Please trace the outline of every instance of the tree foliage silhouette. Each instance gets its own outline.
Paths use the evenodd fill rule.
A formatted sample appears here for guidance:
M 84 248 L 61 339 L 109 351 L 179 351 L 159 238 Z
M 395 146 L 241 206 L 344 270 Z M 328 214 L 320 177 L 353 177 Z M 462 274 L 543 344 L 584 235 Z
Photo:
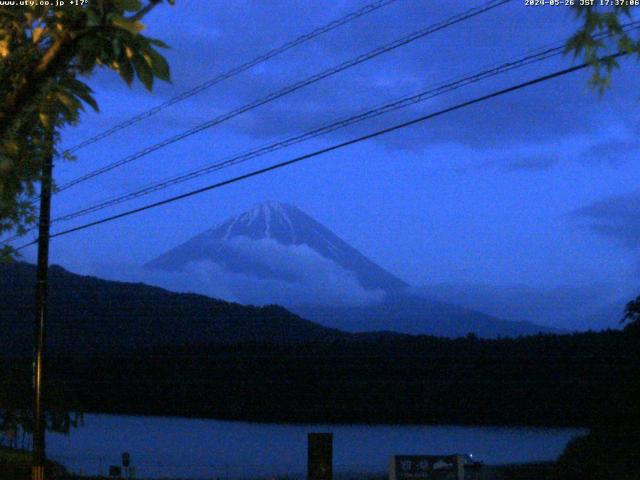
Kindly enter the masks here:
M 73 7 L 32 6 L 22 5 L 0 6 L 0 231 L 15 230 L 20 233 L 35 221 L 33 198 L 35 194 L 46 143 L 47 133 L 52 129 L 57 133 L 63 126 L 77 123 L 85 104 L 97 111 L 98 107 L 90 87 L 80 78 L 90 76 L 97 68 L 107 68 L 116 72 L 130 86 L 136 77 L 150 91 L 155 79 L 170 81 L 169 65 L 157 49 L 167 47 L 163 42 L 143 35 L 142 17 L 163 0 L 150 0 L 145 4 L 137 0 L 88 0 L 83 6 Z M 54 143 L 60 138 L 55 133 Z

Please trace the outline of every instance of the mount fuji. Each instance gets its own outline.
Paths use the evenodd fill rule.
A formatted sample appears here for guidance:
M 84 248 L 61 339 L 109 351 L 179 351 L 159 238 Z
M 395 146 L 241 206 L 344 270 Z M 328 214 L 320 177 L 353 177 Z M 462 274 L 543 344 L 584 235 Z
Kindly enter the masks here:
M 471 332 L 482 337 L 514 336 L 551 330 L 532 323 L 504 320 L 476 311 L 443 302 L 422 293 L 366 257 L 327 228 L 293 205 L 268 201 L 234 217 L 198 235 L 147 263 L 144 268 L 167 272 L 190 272 L 194 265 L 215 272 L 214 282 L 224 283 L 228 278 L 241 276 L 246 284 L 236 288 L 236 299 L 243 303 L 252 303 L 251 299 L 243 298 L 242 293 L 256 287 L 252 283 L 269 286 L 277 302 L 303 317 L 330 327 L 351 331 L 393 331 L 412 334 L 429 334 L 452 337 L 461 336 Z M 303 298 L 291 289 L 291 285 L 305 286 L 297 291 L 321 291 L 328 288 L 340 289 L 342 280 L 350 286 L 337 295 L 341 301 L 328 300 L 320 295 Z M 366 301 L 356 298 L 354 285 L 368 297 Z M 262 303 L 276 303 L 272 299 L 267 299 Z
M 267 202 L 228 220 L 180 245 L 148 263 L 147 267 L 178 271 L 190 262 L 207 260 L 212 261 L 232 272 L 253 274 L 262 277 L 280 277 L 287 279 L 284 270 L 267 259 L 245 254 L 236 246 L 232 245 L 234 239 L 242 238 L 253 241 L 270 240 L 285 246 L 298 246 L 305 245 L 325 259 L 354 274 L 360 284 L 367 290 L 380 289 L 386 291 L 395 291 L 409 287 L 406 283 L 374 263 L 318 222 L 294 206 L 277 202 Z

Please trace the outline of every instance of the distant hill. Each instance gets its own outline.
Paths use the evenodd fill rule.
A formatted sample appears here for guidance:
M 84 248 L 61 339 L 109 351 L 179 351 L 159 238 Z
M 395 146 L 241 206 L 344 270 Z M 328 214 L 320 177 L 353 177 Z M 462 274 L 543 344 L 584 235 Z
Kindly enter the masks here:
M 505 319 L 517 319 L 567 329 L 582 331 L 590 329 L 599 330 L 610 328 L 621 328 L 620 321 L 626 304 L 633 296 L 633 292 L 624 294 L 605 284 L 596 284 L 584 286 L 576 285 L 568 285 L 549 288 L 537 288 L 521 285 L 498 286 L 482 284 L 448 284 L 443 283 L 430 285 L 420 288 L 425 294 L 444 302 L 449 302 L 469 309 L 481 311 L 493 316 Z
M 51 266 L 50 271 L 48 345 L 52 353 L 71 352 L 75 354 L 109 352 L 169 345 L 184 345 L 197 343 L 226 344 L 241 342 L 262 342 L 284 344 L 305 341 L 320 341 L 345 338 L 348 334 L 307 321 L 279 306 L 254 307 L 225 302 L 194 294 L 180 294 L 142 284 L 117 282 L 73 274 L 58 266 Z M 0 264 L 0 351 L 16 355 L 28 355 L 32 352 L 33 336 L 35 266 L 25 263 Z
M 562 333 L 561 330 L 541 326 L 531 322 L 503 320 L 482 312 L 435 300 L 430 297 L 406 293 L 408 294 L 387 294 L 381 302 L 368 306 L 290 306 L 291 310 L 302 316 L 325 326 L 337 328 L 351 332 L 359 332 L 387 330 L 391 328 L 395 331 L 414 335 L 425 334 L 443 337 L 460 337 L 472 333 L 482 338 L 513 337 L 543 333 Z

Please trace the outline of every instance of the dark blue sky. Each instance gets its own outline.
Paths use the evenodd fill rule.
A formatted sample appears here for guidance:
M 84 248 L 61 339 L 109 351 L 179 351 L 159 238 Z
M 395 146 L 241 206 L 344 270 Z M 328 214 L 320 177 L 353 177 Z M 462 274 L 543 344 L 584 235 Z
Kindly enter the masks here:
M 297 205 L 375 261 L 414 285 L 473 283 L 494 286 L 522 286 L 546 290 L 572 285 L 602 304 L 630 295 L 638 288 L 640 243 L 639 130 L 639 69 L 634 61 L 624 61 L 613 79 L 613 87 L 601 98 L 587 86 L 588 73 L 578 73 L 467 108 L 415 127 L 153 211 L 54 240 L 51 260 L 80 272 L 92 272 L 111 263 L 139 265 L 222 220 L 265 200 L 279 200 Z M 570 9 L 563 7 L 526 7 L 518 0 L 318 83 L 54 197 L 54 216 L 221 159 L 234 153 L 319 126 L 330 121 L 565 39 L 577 27 Z M 147 19 L 148 33 L 172 45 L 166 53 L 172 68 L 173 84 L 159 84 L 150 96 L 139 85 L 130 90 L 113 73 L 101 72 L 91 79 L 102 113 L 86 113 L 80 125 L 64 133 L 64 145 L 69 146 L 286 41 L 367 4 L 361 0 L 223 1 L 178 0 L 175 7 L 160 6 Z M 458 0 L 401 0 L 212 88 L 140 124 L 78 152 L 77 163 L 59 163 L 55 172 L 59 184 L 354 56 L 481 3 Z M 126 204 L 110 212 L 141 205 L 404 120 L 570 65 L 571 57 L 562 57 L 497 77 L 374 120 Z M 69 226 L 103 216 L 103 212 L 71 222 Z

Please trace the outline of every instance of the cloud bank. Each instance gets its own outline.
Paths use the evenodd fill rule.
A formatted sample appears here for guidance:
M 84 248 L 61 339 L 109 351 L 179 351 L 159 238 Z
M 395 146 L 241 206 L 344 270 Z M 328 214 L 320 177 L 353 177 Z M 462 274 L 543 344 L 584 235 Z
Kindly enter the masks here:
M 591 230 L 614 241 L 619 244 L 640 253 L 640 189 L 632 192 L 608 197 L 594 202 L 573 212 L 575 217 L 584 221 Z
M 268 271 L 272 273 L 268 278 L 263 275 L 250 272 L 232 272 L 211 261 L 190 262 L 181 272 L 170 272 L 128 264 L 98 266 L 94 274 L 113 280 L 141 282 L 175 291 L 197 293 L 238 303 L 259 305 L 275 303 L 283 305 L 309 304 L 330 305 L 363 305 L 382 299 L 383 292 L 365 290 L 352 273 L 343 269 L 333 262 L 321 256 L 306 245 L 286 246 L 269 239 L 255 241 L 242 237 L 230 239 L 234 250 L 261 267 L 258 272 Z

